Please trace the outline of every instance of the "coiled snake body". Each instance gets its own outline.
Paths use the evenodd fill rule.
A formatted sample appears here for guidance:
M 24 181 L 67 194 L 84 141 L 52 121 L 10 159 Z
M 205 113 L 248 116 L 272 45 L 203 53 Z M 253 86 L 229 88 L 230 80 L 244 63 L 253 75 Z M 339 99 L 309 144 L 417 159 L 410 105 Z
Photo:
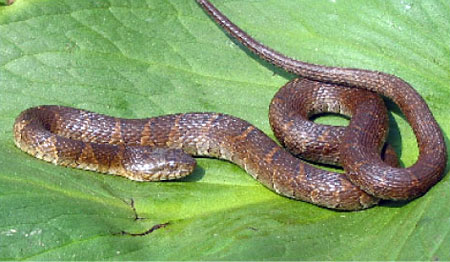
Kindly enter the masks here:
M 220 113 L 192 113 L 169 115 L 146 119 L 120 119 L 82 110 L 59 106 L 42 106 L 28 109 L 21 113 L 14 124 L 14 135 L 16 146 L 36 157 L 56 164 L 124 176 L 130 179 L 141 181 L 151 181 L 181 178 L 193 171 L 196 162 L 189 155 L 214 157 L 228 160 L 240 166 L 267 187 L 282 195 L 334 209 L 355 210 L 370 207 L 382 199 L 411 199 L 421 195 L 441 179 L 446 162 L 447 154 L 442 132 L 423 99 L 409 84 L 395 76 L 379 72 L 357 69 L 328 67 L 310 64 L 291 59 L 257 42 L 230 21 L 206 0 L 196 0 L 208 14 L 232 36 L 264 60 L 302 77 L 289 82 L 276 94 L 271 103 L 269 116 L 273 131 L 282 144 L 295 154 L 304 154 L 307 159 L 335 164 L 339 163 L 345 168 L 346 174 L 335 173 L 318 169 L 298 159 L 283 149 L 258 129 L 244 120 Z M 398 168 L 392 151 L 387 150 L 385 161 L 380 153 L 383 146 L 388 126 L 386 112 L 382 101 L 375 92 L 393 100 L 401 109 L 416 135 L 419 148 L 419 157 L 415 164 L 407 168 Z M 308 120 L 309 116 L 322 112 L 334 112 L 353 116 L 348 127 L 319 126 Z

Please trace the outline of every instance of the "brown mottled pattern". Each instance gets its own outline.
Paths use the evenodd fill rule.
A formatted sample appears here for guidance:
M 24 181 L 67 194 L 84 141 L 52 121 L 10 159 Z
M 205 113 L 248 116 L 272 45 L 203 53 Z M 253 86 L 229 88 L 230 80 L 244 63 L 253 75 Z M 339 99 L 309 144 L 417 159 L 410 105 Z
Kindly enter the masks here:
M 370 207 L 378 202 L 378 197 L 386 199 L 411 199 L 424 193 L 441 178 L 445 166 L 447 155 L 442 133 L 424 101 L 406 82 L 392 75 L 364 70 L 327 67 L 310 64 L 288 58 L 258 43 L 226 18 L 206 0 L 196 0 L 227 32 L 244 45 L 264 59 L 290 72 L 298 74 L 307 79 L 296 79 L 288 83 L 276 94 L 270 106 L 270 121 L 274 132 L 281 142 L 296 154 L 303 154 L 309 159 L 342 164 L 347 174 L 325 171 L 306 164 L 283 149 L 261 131 L 242 119 L 220 113 L 191 113 L 162 116 L 148 119 L 120 119 L 83 110 L 59 106 L 43 106 L 27 109 L 18 116 L 14 125 L 14 138 L 17 146 L 33 156 L 56 164 L 118 175 L 139 181 L 154 181 L 180 178 L 192 172 L 196 161 L 189 155 L 215 157 L 231 161 L 241 167 L 267 187 L 282 195 L 333 209 L 354 210 Z M 420 155 L 418 161 L 409 168 L 397 168 L 393 150 L 386 150 L 386 163 L 380 156 L 387 130 L 387 119 L 382 100 L 371 92 L 387 96 L 397 103 L 405 115 L 417 137 Z M 317 125 L 308 120 L 311 115 L 323 112 L 335 112 L 353 116 L 348 128 Z

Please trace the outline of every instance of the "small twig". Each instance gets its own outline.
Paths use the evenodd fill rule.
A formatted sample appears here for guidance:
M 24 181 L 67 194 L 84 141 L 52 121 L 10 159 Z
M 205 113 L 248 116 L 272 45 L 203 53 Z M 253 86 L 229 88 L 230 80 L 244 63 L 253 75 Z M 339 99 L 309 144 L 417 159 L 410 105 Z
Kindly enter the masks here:
M 161 224 L 156 224 L 146 231 L 141 233 L 130 233 L 125 231 L 121 231 L 120 234 L 124 235 L 137 236 L 144 236 L 152 233 L 152 232 L 161 228 L 163 228 L 169 225 L 169 222 Z
M 147 218 L 141 217 L 140 218 L 136 210 L 134 200 L 132 197 L 131 200 L 130 205 L 134 213 L 135 217 L 134 219 L 137 220 L 142 220 Z
M 125 200 L 121 200 L 125 203 L 131 207 L 133 211 L 134 215 L 134 219 L 135 221 L 139 220 L 143 220 L 147 218 L 141 217 L 139 216 L 135 207 L 135 203 L 133 198 L 131 198 L 129 203 Z

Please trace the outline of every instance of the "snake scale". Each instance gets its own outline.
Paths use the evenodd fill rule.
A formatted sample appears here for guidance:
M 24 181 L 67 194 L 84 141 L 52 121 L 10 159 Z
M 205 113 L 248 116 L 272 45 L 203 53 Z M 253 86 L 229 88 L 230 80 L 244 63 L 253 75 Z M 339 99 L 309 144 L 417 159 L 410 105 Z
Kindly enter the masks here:
M 207 0 L 197 0 L 198 4 L 211 16 L 213 20 L 240 43 L 266 61 L 300 77 L 289 82 L 279 90 L 270 104 L 269 119 L 275 135 L 293 154 L 289 153 L 257 128 L 244 120 L 222 113 L 189 113 L 169 115 L 145 119 L 121 119 L 74 108 L 59 106 L 41 106 L 28 109 L 20 114 L 14 124 L 14 139 L 17 146 L 24 151 L 38 158 L 60 165 L 118 175 L 139 181 L 154 181 L 180 178 L 192 172 L 195 167 L 195 161 L 191 156 L 204 156 L 224 159 L 237 164 L 268 188 L 282 195 L 332 209 L 355 210 L 367 208 L 377 203 L 381 199 L 402 200 L 413 199 L 425 193 L 441 179 L 447 160 L 447 154 L 442 132 L 425 102 L 410 85 L 398 77 L 380 72 L 349 68 L 328 67 L 298 61 L 285 56 L 259 43 L 230 21 Z M 379 95 L 388 97 L 397 104 L 405 116 L 416 136 L 419 149 L 419 157 L 415 164 L 407 168 L 398 168 L 394 151 L 390 149 L 381 155 L 388 127 L 386 110 Z M 322 112 L 332 112 L 352 116 L 348 127 L 334 127 L 316 124 L 308 119 L 313 115 Z M 320 170 L 292 155 L 301 155 L 310 160 L 342 165 L 346 174 Z

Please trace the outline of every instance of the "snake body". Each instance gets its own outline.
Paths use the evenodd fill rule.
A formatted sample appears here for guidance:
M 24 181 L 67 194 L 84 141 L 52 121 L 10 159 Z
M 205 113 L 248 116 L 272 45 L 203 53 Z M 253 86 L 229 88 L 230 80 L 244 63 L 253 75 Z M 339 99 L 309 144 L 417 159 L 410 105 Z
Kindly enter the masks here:
M 60 165 L 119 175 L 138 181 L 152 181 L 180 178 L 190 173 L 196 166 L 191 156 L 205 156 L 225 159 L 238 165 L 267 187 L 282 195 L 333 209 L 356 210 L 370 207 L 381 199 L 411 199 L 421 195 L 441 179 L 446 164 L 447 154 L 442 132 L 423 99 L 408 83 L 393 75 L 367 70 L 319 66 L 291 59 L 259 43 L 233 24 L 207 0 L 196 0 L 207 13 L 232 36 L 254 53 L 273 64 L 302 77 L 289 82 L 276 94 L 271 103 L 269 117 L 274 133 L 283 145 L 295 154 L 304 154 L 307 159 L 342 165 L 347 173 L 342 174 L 322 170 L 305 163 L 286 151 L 261 131 L 246 121 L 229 115 L 217 113 L 190 113 L 169 115 L 145 119 L 122 119 L 74 108 L 58 106 L 43 106 L 27 109 L 19 115 L 14 124 L 14 141 L 19 148 L 36 157 Z M 387 151 L 384 161 L 380 152 L 383 146 L 388 126 L 386 112 L 382 101 L 375 93 L 388 97 L 398 104 L 416 135 L 419 148 L 419 157 L 415 164 L 407 168 L 399 168 L 391 151 Z M 321 112 L 334 112 L 352 116 L 349 127 L 318 126 L 307 119 L 312 115 Z M 316 134 L 316 139 L 312 141 L 308 133 Z M 327 142 L 329 136 L 336 142 Z

